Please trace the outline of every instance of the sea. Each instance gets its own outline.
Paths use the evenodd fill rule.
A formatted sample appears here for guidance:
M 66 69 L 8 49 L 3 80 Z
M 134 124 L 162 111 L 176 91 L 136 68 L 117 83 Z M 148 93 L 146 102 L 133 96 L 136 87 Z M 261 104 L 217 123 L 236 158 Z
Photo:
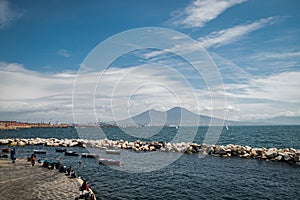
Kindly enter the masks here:
M 62 153 L 55 152 L 55 147 L 37 146 L 27 146 L 23 147 L 16 147 L 17 157 L 29 157 L 35 148 L 47 150 L 47 155 L 38 154 L 37 159 L 45 158 L 59 161 L 67 166 L 72 166 L 80 177 L 89 181 L 90 186 L 96 195 L 97 199 L 158 199 L 168 200 L 179 199 L 271 199 L 300 199 L 300 165 L 252 159 L 215 157 L 211 156 L 201 157 L 197 154 L 192 155 L 162 152 L 162 155 L 176 155 L 176 159 L 167 165 L 153 162 L 153 166 L 160 166 L 147 171 L 128 171 L 104 165 L 100 165 L 96 159 L 66 156 Z M 247 145 L 252 147 L 281 148 L 291 148 L 300 149 L 300 126 L 233 126 L 226 129 L 224 127 L 216 143 L 220 145 L 232 144 Z M 105 137 L 112 140 L 121 140 L 134 141 L 138 139 L 145 141 L 157 141 L 172 142 L 179 133 L 175 127 L 163 127 L 159 130 L 155 127 L 122 128 L 114 127 L 108 127 L 101 130 Z M 10 130 L 0 130 L 0 138 L 46 138 L 71 139 L 84 137 L 74 128 L 34 128 L 30 129 Z M 206 136 L 208 127 L 180 127 L 180 134 L 189 135 L 191 131 L 196 130 L 196 134 L 191 138 L 192 142 L 201 144 Z M 89 139 L 98 139 L 96 128 L 85 128 L 84 133 L 90 133 Z M 67 149 L 81 153 L 89 150 L 77 147 L 71 147 Z M 110 155 L 114 158 L 125 162 L 125 158 L 119 155 Z M 133 160 L 142 167 L 144 159 Z M 147 158 L 147 153 L 135 153 L 141 157 Z M 127 150 L 122 150 L 121 155 L 126 154 Z M 78 164 L 81 159 L 82 165 Z M 102 156 L 106 156 L 104 152 Z

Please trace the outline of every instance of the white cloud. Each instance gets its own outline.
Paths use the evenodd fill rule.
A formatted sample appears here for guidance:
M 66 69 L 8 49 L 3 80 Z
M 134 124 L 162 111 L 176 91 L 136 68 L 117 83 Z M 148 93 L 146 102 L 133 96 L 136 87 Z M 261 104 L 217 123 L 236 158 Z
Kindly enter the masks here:
M 194 112 L 210 116 L 212 112 L 227 111 L 228 119 L 241 120 L 280 116 L 295 116 L 299 115 L 300 102 L 299 83 L 300 72 L 286 72 L 263 77 L 256 77 L 250 76 L 243 82 L 226 82 L 225 87 L 227 103 L 224 109 L 218 105 L 218 101 L 225 101 L 221 99 L 216 99 L 217 105 L 212 105 L 211 94 L 219 90 L 208 91 L 207 88 L 199 89 L 192 88 L 185 79 L 176 69 L 166 68 L 150 65 L 144 65 L 127 68 L 110 68 L 102 74 L 100 81 L 96 83 L 99 77 L 99 72 L 85 75 L 81 80 L 81 86 L 76 95 L 77 99 L 77 107 L 81 113 L 95 109 L 91 113 L 94 119 L 96 114 L 100 120 L 112 120 L 114 112 L 116 119 L 123 119 L 137 114 L 151 108 L 166 110 L 176 106 L 182 106 Z M 1 94 L 0 99 L 0 114 L 2 118 L 19 120 L 23 121 L 29 119 L 33 121 L 50 120 L 65 121 L 69 122 L 73 121 L 72 112 L 72 98 L 73 84 L 77 74 L 73 72 L 67 72 L 52 74 L 35 72 L 25 69 L 21 64 L 7 63 L 0 63 Z M 83 118 L 81 122 L 87 122 L 87 118 Z M 91 99 L 89 94 L 95 95 Z
M 14 20 L 18 19 L 18 18 L 22 17 L 23 13 L 24 12 L 19 12 L 12 10 L 11 6 L 9 1 L 5 0 L 0 0 L 0 29 L 4 29 L 5 28 Z
M 297 92 L 300 87 L 299 76 L 300 78 L 300 72 L 285 72 L 278 74 L 268 76 L 264 77 L 255 78 L 251 80 L 246 84 L 225 84 L 225 88 L 228 93 L 227 95 L 232 97 L 243 98 L 256 99 L 268 101 L 275 101 L 289 103 L 299 103 L 300 96 L 300 92 Z M 235 92 L 236 88 L 240 90 L 240 92 Z
M 245 0 L 197 0 L 195 1 L 194 1 L 188 6 L 182 10 L 179 10 L 173 13 L 173 17 L 171 20 L 171 24 L 177 26 L 182 26 L 188 28 L 197 28 L 202 27 L 208 22 L 218 17 L 218 16 L 229 8 L 241 3 L 245 2 Z
M 210 33 L 210 35 L 200 38 L 199 39 L 200 44 L 204 47 L 206 48 L 223 46 L 233 42 L 250 33 L 265 26 L 266 25 L 271 23 L 275 21 L 276 17 L 270 17 L 268 18 L 264 18 L 254 22 L 242 25 L 235 26 L 230 28 L 226 29 L 216 32 Z
M 264 77 L 258 77 L 251 79 L 246 83 L 241 84 L 235 83 L 229 84 L 225 84 L 225 88 L 227 100 L 229 103 L 239 107 L 241 115 L 237 116 L 231 115 L 235 119 L 245 120 L 254 119 L 269 118 L 279 116 L 288 116 L 286 115 L 295 116 L 298 112 L 294 112 L 300 109 L 300 94 L 298 91 L 300 87 L 299 76 L 300 78 L 300 72 L 284 72 L 282 73 L 276 74 Z
M 63 49 L 59 49 L 57 52 L 57 54 L 60 56 L 64 56 L 62 57 L 68 58 L 72 56 L 67 50 Z
M 278 50 L 281 52 L 266 52 L 258 53 L 255 55 L 251 56 L 250 55 L 251 59 L 255 59 L 257 61 L 269 60 L 276 59 L 276 60 L 281 59 L 288 59 L 297 58 L 297 60 L 300 56 L 300 52 L 298 51 L 294 51 L 292 50 L 288 51 L 284 51 Z
M 124 69 L 120 68 L 111 68 L 104 72 L 102 77 L 99 83 L 95 82 L 99 77 L 99 72 L 88 74 L 81 79 L 80 86 L 75 95 L 76 99 L 76 108 L 83 112 L 89 111 L 94 102 L 94 98 L 96 98 L 96 110 L 99 115 L 104 114 L 100 119 L 111 120 L 113 111 L 116 115 L 117 119 L 122 119 L 139 113 L 151 108 L 169 109 L 175 106 L 180 106 L 188 105 L 195 110 L 197 107 L 193 98 L 193 89 L 186 83 L 184 78 L 174 70 L 152 66 L 137 66 Z M 59 121 L 73 121 L 72 114 L 72 94 L 74 81 L 76 77 L 75 73 L 67 72 L 52 74 L 35 72 L 25 69 L 22 65 L 13 63 L 0 63 L 0 76 L 1 82 L 0 89 L 1 93 L 0 100 L 0 111 L 2 118 L 6 118 L 23 121 L 28 119 L 38 121 L 42 120 L 55 119 Z M 97 95 L 90 98 L 89 94 Z M 81 122 L 87 122 L 85 117 Z M 91 115 L 95 113 L 87 113 Z
M 72 121 L 71 104 L 71 98 L 74 79 L 72 76 L 65 76 L 64 73 L 53 74 L 41 73 L 36 72 L 25 69 L 22 65 L 14 63 L 0 63 L 0 78 L 1 82 L 0 87 L 1 94 L 0 99 L 0 109 L 1 117 L 13 120 L 26 120 L 28 119 L 36 121 L 46 118 L 58 119 L 60 121 Z
M 205 107 L 200 110 L 203 111 L 223 111 L 224 109 L 224 107 L 213 107 L 205 106 Z M 232 112 L 240 112 L 240 109 L 232 105 L 226 105 L 225 107 L 225 111 Z

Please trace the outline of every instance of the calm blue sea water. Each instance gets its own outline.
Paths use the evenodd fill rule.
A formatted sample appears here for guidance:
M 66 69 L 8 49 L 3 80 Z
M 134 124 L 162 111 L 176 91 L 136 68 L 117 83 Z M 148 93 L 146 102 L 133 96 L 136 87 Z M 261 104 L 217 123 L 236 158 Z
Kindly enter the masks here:
M 65 157 L 64 154 L 55 152 L 55 148 L 40 146 L 28 146 L 26 147 L 17 147 L 17 153 L 18 157 L 25 157 L 30 155 L 33 149 L 47 149 L 47 153 L 44 157 L 54 159 L 58 159 L 67 166 L 72 165 L 81 177 L 89 179 L 90 185 L 99 199 L 299 199 L 300 193 L 300 166 L 293 165 L 285 163 L 261 161 L 252 159 L 230 158 L 224 158 L 208 156 L 200 160 L 198 155 L 183 155 L 173 163 L 159 170 L 146 173 L 130 173 L 113 169 L 107 166 L 99 165 L 97 161 L 93 159 L 87 159 L 76 157 Z M 247 145 L 255 147 L 275 147 L 280 148 L 291 147 L 300 149 L 300 126 L 251 126 L 247 127 L 229 127 L 229 131 L 224 129 L 219 139 L 218 144 L 226 144 L 231 143 L 236 144 Z M 33 138 L 37 137 L 46 138 L 56 137 L 57 138 L 79 138 L 76 129 L 26 129 L 15 131 L 0 131 L 0 138 Z M 176 129 L 165 127 L 157 134 L 149 138 L 141 139 L 151 141 L 171 141 L 176 134 Z M 108 128 L 104 130 L 107 138 L 112 139 L 122 139 L 133 141 L 138 138 L 127 134 L 117 128 Z M 208 127 L 200 127 L 194 141 L 201 144 Z M 130 128 L 123 130 L 126 132 L 138 132 L 139 134 L 152 132 L 148 127 L 136 129 Z M 93 137 L 97 140 L 97 135 L 94 129 L 87 129 L 86 131 L 92 133 L 89 137 Z M 74 147 L 70 148 L 79 152 L 86 152 L 86 149 Z M 185 127 L 182 134 L 187 134 L 191 131 L 191 127 Z M 81 166 L 77 163 L 80 159 L 84 162 Z M 43 158 L 44 155 L 38 155 L 38 158 Z M 114 155 L 117 160 L 119 155 Z

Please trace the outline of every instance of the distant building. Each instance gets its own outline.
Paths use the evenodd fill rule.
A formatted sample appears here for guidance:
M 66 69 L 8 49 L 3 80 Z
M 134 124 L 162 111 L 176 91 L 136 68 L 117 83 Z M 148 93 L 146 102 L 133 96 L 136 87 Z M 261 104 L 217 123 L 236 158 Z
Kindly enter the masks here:
M 0 121 L 0 130 L 8 130 L 12 129 L 27 128 L 63 128 L 74 127 L 68 124 L 60 124 L 42 123 L 29 123 L 25 122 L 9 121 Z

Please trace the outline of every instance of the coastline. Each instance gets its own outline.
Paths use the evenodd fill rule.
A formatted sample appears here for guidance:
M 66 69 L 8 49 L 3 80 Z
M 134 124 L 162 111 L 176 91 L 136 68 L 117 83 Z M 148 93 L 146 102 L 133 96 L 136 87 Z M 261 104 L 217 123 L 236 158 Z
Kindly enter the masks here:
M 24 159 L 17 159 L 13 165 L 10 159 L 0 159 L 0 194 L 1 198 L 6 199 L 21 199 L 25 200 L 34 199 L 75 199 L 79 197 L 81 193 L 79 190 L 82 180 L 78 178 L 71 179 L 55 170 L 50 170 L 43 168 L 38 165 L 32 167 L 30 162 L 28 162 Z

